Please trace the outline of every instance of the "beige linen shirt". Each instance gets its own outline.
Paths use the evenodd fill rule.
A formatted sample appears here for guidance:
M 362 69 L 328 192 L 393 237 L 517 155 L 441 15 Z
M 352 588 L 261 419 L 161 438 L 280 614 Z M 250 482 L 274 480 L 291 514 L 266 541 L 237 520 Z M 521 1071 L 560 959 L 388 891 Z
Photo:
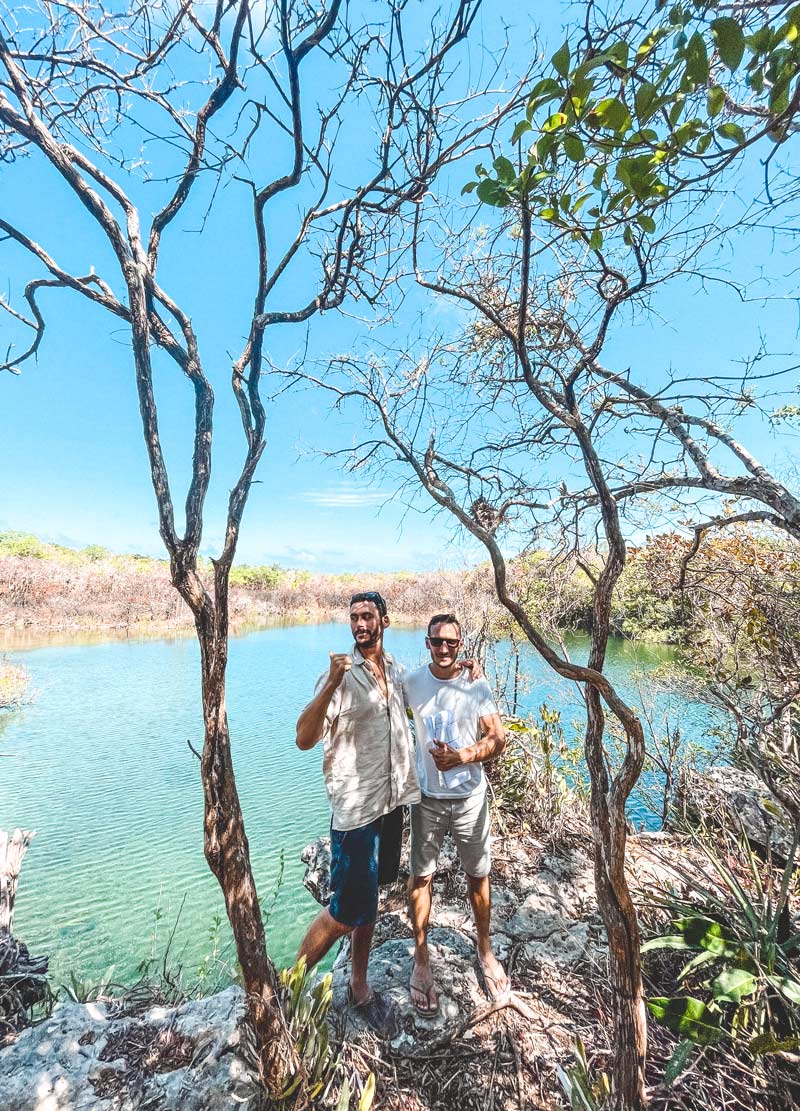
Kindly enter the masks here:
M 412 743 L 403 695 L 401 670 L 392 657 L 384 653 L 388 698 L 384 698 L 377 679 L 357 647 L 352 652 L 353 664 L 334 693 L 327 711 L 323 736 L 323 773 L 332 811 L 332 828 L 344 831 L 364 826 L 399 806 L 419 802 L 420 792 Z M 328 677 L 325 673 L 316 685 L 318 691 Z

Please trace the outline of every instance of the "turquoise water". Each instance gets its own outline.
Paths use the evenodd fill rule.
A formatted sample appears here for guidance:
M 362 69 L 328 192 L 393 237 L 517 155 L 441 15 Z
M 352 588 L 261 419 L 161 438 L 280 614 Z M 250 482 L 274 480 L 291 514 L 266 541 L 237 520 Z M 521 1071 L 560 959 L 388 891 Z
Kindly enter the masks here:
M 209 936 L 216 915 L 225 916 L 221 894 L 204 861 L 202 845 L 202 800 L 198 763 L 186 743 L 202 746 L 197 647 L 193 637 L 167 640 L 131 640 L 6 651 L 7 658 L 29 670 L 34 698 L 30 705 L 0 721 L 0 828 L 26 827 L 38 831 L 22 870 L 15 915 L 15 932 L 37 953 L 49 954 L 56 984 L 74 970 L 84 977 L 98 977 L 114 964 L 116 980 L 131 980 L 141 960 L 161 953 L 173 928 L 171 954 L 191 975 L 211 948 Z M 271 912 L 267 930 L 270 953 L 279 964 L 289 963 L 317 906 L 302 886 L 301 850 L 309 841 L 328 831 L 329 817 L 317 749 L 303 754 L 294 745 L 294 724 L 332 650 L 348 650 L 349 628 L 331 624 L 274 627 L 231 639 L 228 702 L 235 767 L 259 894 Z M 554 681 L 534 655 L 526 653 L 522 709 L 536 709 L 544 699 L 562 708 L 566 730 L 581 711 L 573 685 Z M 613 646 L 608 673 L 638 701 L 649 694 L 637 692 L 631 675 L 669 659 L 668 648 L 637 649 L 621 643 Z M 710 718 L 707 708 L 658 695 L 657 710 L 683 716 L 684 733 L 701 743 Z M 421 631 L 392 627 L 386 646 L 408 665 L 420 664 L 425 656 Z M 653 824 L 639 801 L 633 816 Z M 230 944 L 225 924 L 218 937 L 223 949 Z M 576 638 L 571 645 L 578 659 L 584 644 Z

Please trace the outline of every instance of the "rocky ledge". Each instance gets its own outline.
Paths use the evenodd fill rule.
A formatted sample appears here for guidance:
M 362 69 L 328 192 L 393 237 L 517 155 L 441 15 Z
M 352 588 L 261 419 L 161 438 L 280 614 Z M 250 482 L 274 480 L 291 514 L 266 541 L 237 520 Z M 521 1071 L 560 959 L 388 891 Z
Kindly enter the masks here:
M 13 1044 L 0 1051 L 0 1106 L 5 1111 L 141 1111 L 147 1108 L 182 1111 L 228 1111 L 233 1106 L 255 1106 L 257 1090 L 249 1071 L 238 1054 L 240 1022 L 245 1009 L 240 988 L 230 987 L 219 994 L 171 1008 L 153 1007 L 136 1016 L 114 1015 L 113 1008 L 102 1004 L 58 1003 L 49 1019 L 21 1033 Z
M 612 1050 L 605 935 L 596 905 L 590 839 L 578 831 L 553 846 L 527 835 L 497 839 L 494 844 L 492 935 L 496 953 L 508 968 L 514 993 L 512 1004 L 499 1012 L 486 997 L 479 980 L 465 880 L 452 849 L 446 847 L 434 884 L 430 945 L 441 1005 L 436 1017 L 420 1017 L 411 1004 L 408 988 L 414 950 L 405 909 L 405 869 L 397 883 L 381 892 L 381 911 L 370 964 L 370 982 L 395 1003 L 400 1022 L 390 1043 L 379 1043 L 346 1000 L 350 956 L 345 942 L 334 959 L 331 1031 L 344 1045 L 345 1056 L 387 1079 L 380 1094 L 381 1108 L 420 1111 L 435 1105 L 445 1087 L 454 1106 L 472 1107 L 471 1097 L 491 1083 L 495 1110 L 519 1107 L 523 1095 L 543 1108 L 564 1106 L 554 1094 L 554 1066 L 570 1057 L 577 1036 L 591 1046 L 596 1062 L 606 1063 Z M 240 989 L 232 987 L 219 994 L 171 1008 L 151 1007 L 134 1015 L 118 1013 L 114 1005 L 60 1003 L 47 1020 L 27 1030 L 0 1052 L 0 1107 L 5 1111 L 212 1111 L 234 1107 L 255 1111 L 260 1100 L 253 1078 L 238 1050 L 243 1003 Z M 692 853 L 691 840 L 663 833 L 630 836 L 628 874 L 636 898 L 648 889 L 679 886 Z M 321 904 L 327 901 L 330 859 L 327 839 L 319 839 L 304 851 L 307 887 Z M 732 782 L 727 768 L 721 780 Z
M 768 852 L 777 863 L 784 864 L 791 850 L 794 834 L 793 824 L 783 805 L 752 772 L 729 766 L 712 766 L 700 771 L 689 768 L 683 772 L 678 782 L 673 805 L 673 817 L 692 826 L 703 824 L 714 830 L 724 829 L 736 835 L 743 832 L 754 850 L 764 857 Z
M 550 1067 L 569 1054 L 580 1026 L 579 1014 L 596 1014 L 598 1002 L 594 985 L 607 983 L 605 933 L 596 905 L 590 843 L 585 837 L 573 837 L 555 849 L 529 836 L 494 840 L 492 946 L 510 972 L 514 997 L 511 1005 L 519 1022 L 520 1049 Z M 434 884 L 429 945 L 441 1005 L 435 1017 L 420 1016 L 412 1006 L 408 989 L 414 950 L 405 909 L 406 867 L 402 867 L 398 883 L 382 891 L 380 913 L 370 961 L 370 982 L 394 1003 L 400 1023 L 389 1047 L 394 1055 L 411 1058 L 425 1055 L 495 1013 L 480 983 L 475 953 L 475 936 L 464 879 L 454 849 L 446 843 Z M 634 890 L 675 885 L 686 852 L 679 841 L 660 834 L 643 834 L 630 838 L 629 876 Z M 345 940 L 333 964 L 334 1010 L 338 1034 L 350 1041 L 371 1037 L 357 1011 L 348 1006 L 349 948 Z M 330 858 L 328 838 L 322 838 L 305 848 L 306 885 L 319 903 L 327 902 Z

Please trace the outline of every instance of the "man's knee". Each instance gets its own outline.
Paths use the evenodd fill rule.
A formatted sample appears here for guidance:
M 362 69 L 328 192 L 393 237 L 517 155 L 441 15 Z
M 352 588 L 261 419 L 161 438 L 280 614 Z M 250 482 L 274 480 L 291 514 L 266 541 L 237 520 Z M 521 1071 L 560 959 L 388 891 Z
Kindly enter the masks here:
M 417 891 L 421 891 L 431 886 L 433 879 L 433 872 L 432 874 L 421 876 L 410 875 L 407 886 L 408 894 L 411 895 Z

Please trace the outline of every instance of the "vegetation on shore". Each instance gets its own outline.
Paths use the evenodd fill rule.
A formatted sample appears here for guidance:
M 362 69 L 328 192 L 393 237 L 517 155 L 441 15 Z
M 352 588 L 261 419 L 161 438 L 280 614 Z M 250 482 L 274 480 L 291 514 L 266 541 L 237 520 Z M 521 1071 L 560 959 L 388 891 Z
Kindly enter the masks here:
M 29 684 L 29 677 L 24 668 L 9 663 L 0 657 L 0 712 L 7 710 L 13 710 L 19 707 L 24 701 Z
M 699 642 L 713 610 L 719 620 L 736 609 L 745 613 L 741 632 L 764 635 L 777 618 L 773 588 L 780 579 L 784 612 L 800 592 L 800 562 L 792 546 L 782 538 L 741 525 L 705 541 L 686 574 L 682 564 L 692 545 L 678 533 L 663 533 L 628 551 L 628 560 L 615 594 L 612 616 L 614 632 L 624 637 L 677 644 Z M 170 586 L 168 561 L 140 555 L 118 555 L 96 544 L 78 550 L 50 543 L 21 532 L 1 532 L 0 537 L 0 628 L 33 628 L 44 631 L 92 628 L 129 628 L 148 625 L 190 627 L 191 612 Z M 450 608 L 464 617 L 471 636 L 479 641 L 491 634 L 513 635 L 512 622 L 497 602 L 489 566 L 429 571 L 325 574 L 270 565 L 239 565 L 231 569 L 231 611 L 235 625 L 254 625 L 281 619 L 341 619 L 354 590 L 377 589 L 388 598 L 393 619 L 410 622 L 425 621 L 433 611 Z M 542 551 L 519 556 L 510 570 L 531 611 L 550 630 L 586 630 L 591 624 L 591 551 L 570 560 Z M 745 592 L 753 603 L 743 611 L 736 599 Z M 208 560 L 200 572 L 211 577 L 212 565 Z

